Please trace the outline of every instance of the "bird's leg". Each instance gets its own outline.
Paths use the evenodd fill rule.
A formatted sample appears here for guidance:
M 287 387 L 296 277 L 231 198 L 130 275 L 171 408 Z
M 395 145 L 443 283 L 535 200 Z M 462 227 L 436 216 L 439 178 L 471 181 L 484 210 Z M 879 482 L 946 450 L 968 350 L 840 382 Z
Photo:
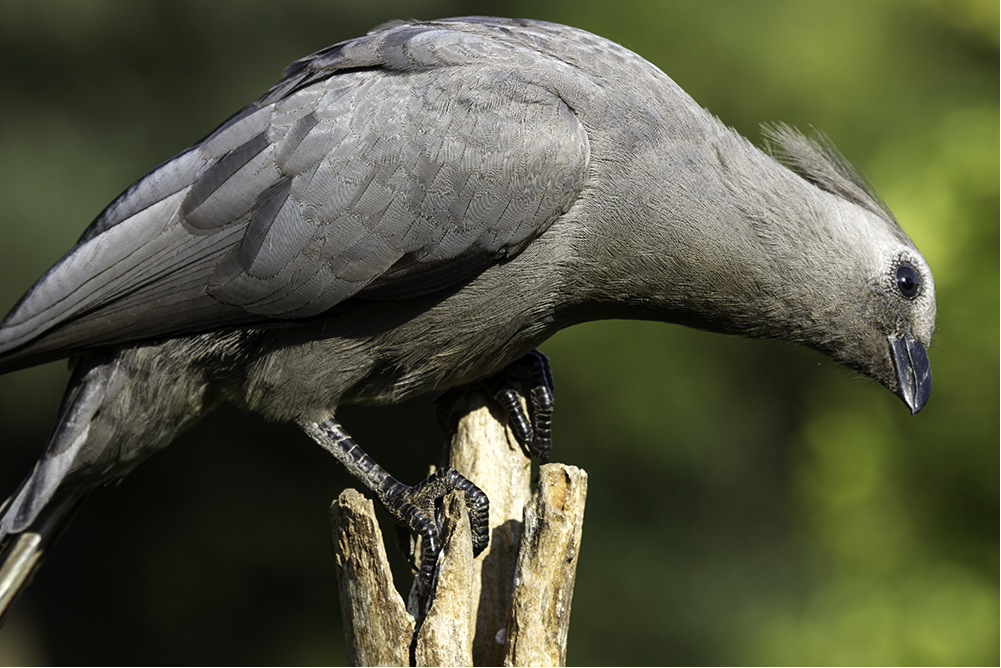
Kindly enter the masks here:
M 408 486 L 395 479 L 364 452 L 338 422 L 331 418 L 319 422 L 299 421 L 300 427 L 341 462 L 349 472 L 376 496 L 395 522 L 422 537 L 422 554 L 418 575 L 422 589 L 429 592 L 441 546 L 439 514 L 442 500 L 450 491 L 457 490 L 464 492 L 472 530 L 474 556 L 483 551 L 489 541 L 488 528 L 489 503 L 486 495 L 470 481 L 450 467 L 438 470 L 417 485 Z
M 543 464 L 549 461 L 552 446 L 551 433 L 551 424 L 554 401 L 553 394 L 553 381 L 548 358 L 536 349 L 512 363 L 496 374 L 478 383 L 494 398 L 507 413 L 513 434 L 528 456 L 537 456 Z M 452 388 L 436 397 L 436 418 L 443 430 L 454 434 L 456 417 L 453 410 L 453 405 L 463 393 L 463 388 Z M 522 387 L 526 393 L 527 413 L 521 402 Z

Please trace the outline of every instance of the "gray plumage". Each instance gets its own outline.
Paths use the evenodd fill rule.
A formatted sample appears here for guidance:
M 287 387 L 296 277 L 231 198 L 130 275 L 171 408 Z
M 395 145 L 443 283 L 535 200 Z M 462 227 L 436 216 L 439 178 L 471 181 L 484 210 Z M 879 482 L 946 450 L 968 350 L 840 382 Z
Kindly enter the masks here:
M 866 183 L 830 147 L 781 126 L 768 132 L 775 158 L 760 151 L 711 116 L 656 67 L 620 46 L 579 30 L 544 22 L 469 18 L 386 26 L 293 63 L 279 83 L 200 142 L 135 183 L 96 219 L 73 249 L 22 298 L 0 327 L 0 373 L 68 356 L 77 358 L 59 420 L 45 454 L 3 512 L 0 537 L 27 531 L 51 507 L 71 505 L 94 485 L 126 473 L 220 400 L 233 401 L 274 419 L 295 421 L 348 466 L 354 465 L 319 432 L 344 402 L 385 403 L 478 380 L 496 373 L 569 324 L 604 318 L 653 319 L 747 336 L 780 338 L 804 343 L 881 382 L 917 412 L 931 389 L 926 355 L 935 320 L 934 282 L 926 262 Z

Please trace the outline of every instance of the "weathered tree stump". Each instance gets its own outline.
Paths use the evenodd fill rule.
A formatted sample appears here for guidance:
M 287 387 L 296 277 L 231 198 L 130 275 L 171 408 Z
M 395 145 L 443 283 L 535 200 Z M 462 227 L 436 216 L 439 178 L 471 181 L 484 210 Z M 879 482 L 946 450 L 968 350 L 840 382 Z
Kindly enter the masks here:
M 485 491 L 490 499 L 490 546 L 473 560 L 469 524 L 462 495 L 454 492 L 446 501 L 439 571 L 433 602 L 425 619 L 414 621 L 394 585 L 372 503 L 354 490 L 345 490 L 331 507 L 332 527 L 349 663 L 359 665 L 564 665 L 572 596 L 587 487 L 587 473 L 570 465 L 548 464 L 540 467 L 538 485 L 534 496 L 530 490 L 531 464 L 507 427 L 505 417 L 483 396 L 473 392 L 450 445 L 449 463 Z

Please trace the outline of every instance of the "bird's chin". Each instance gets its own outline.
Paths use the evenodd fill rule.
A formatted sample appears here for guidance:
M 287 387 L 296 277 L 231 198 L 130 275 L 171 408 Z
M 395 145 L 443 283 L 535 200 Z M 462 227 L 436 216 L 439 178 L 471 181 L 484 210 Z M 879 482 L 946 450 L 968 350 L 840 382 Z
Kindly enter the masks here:
M 890 337 L 889 342 L 897 379 L 897 387 L 895 392 L 905 403 L 914 415 L 919 412 L 926 404 L 930 395 L 932 384 L 931 370 L 926 348 L 923 344 L 909 335 L 898 337 Z

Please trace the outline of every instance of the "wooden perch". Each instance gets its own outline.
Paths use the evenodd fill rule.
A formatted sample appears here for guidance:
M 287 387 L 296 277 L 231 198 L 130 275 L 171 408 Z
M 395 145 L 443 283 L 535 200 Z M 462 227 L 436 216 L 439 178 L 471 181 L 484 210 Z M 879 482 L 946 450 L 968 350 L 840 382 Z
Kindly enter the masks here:
M 344 491 L 330 509 L 349 663 L 359 665 L 564 665 L 572 596 L 587 487 L 587 474 L 578 468 L 555 463 L 541 466 L 536 495 L 530 493 L 531 464 L 507 427 L 502 413 L 480 394 L 472 393 L 451 445 L 449 463 L 485 491 L 490 499 L 490 546 L 473 560 L 469 525 L 462 495 L 454 492 L 446 501 L 438 579 L 431 608 L 414 636 L 416 624 L 394 586 L 372 503 L 353 490 Z

